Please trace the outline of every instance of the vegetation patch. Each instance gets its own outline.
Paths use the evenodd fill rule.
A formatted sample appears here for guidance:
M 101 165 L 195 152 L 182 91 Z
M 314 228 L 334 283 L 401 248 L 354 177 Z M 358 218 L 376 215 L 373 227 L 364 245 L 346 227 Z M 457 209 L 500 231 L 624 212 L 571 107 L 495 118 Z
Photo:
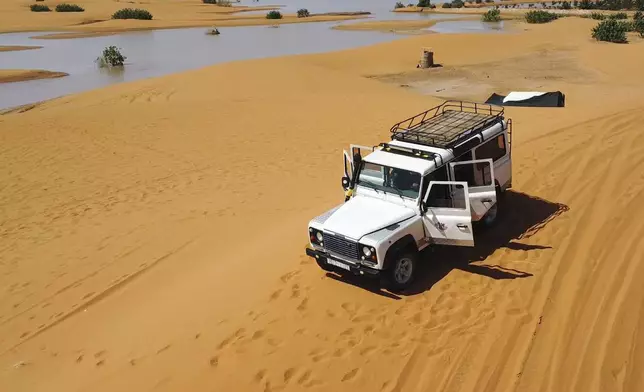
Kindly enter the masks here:
M 74 4 L 61 3 L 56 6 L 55 9 L 56 12 L 84 12 L 85 10 L 81 6 Z
M 102 55 L 95 60 L 99 67 L 123 67 L 126 58 L 120 51 L 120 49 L 115 46 L 109 46 L 104 49 Z
M 125 8 L 115 12 L 112 16 L 112 19 L 129 19 L 148 20 L 152 20 L 153 18 L 152 14 L 149 11 L 142 9 Z
M 309 11 L 306 9 L 299 9 L 297 12 L 297 16 L 298 18 L 302 18 L 309 17 L 310 15 Z
M 43 4 L 32 4 L 30 7 L 31 12 L 50 12 L 51 10 L 47 5 Z
M 499 9 L 491 9 L 486 12 L 486 13 L 482 15 L 482 21 L 485 22 L 497 22 L 501 21 L 501 14 Z
M 619 12 L 621 13 L 610 14 L 607 19 L 622 20 L 628 19 L 628 15 L 624 12 Z
M 266 19 L 281 19 L 283 18 L 282 14 L 279 11 L 275 10 L 271 10 L 273 11 L 269 11 L 266 15 Z
M 527 23 L 536 24 L 541 24 L 550 22 L 559 18 L 557 14 L 551 12 L 540 10 L 533 10 L 529 11 L 525 14 L 525 19 Z
M 628 26 L 625 23 L 612 19 L 602 21 L 596 26 L 592 30 L 592 37 L 598 41 L 602 41 L 616 43 L 627 43 L 627 38 L 626 34 L 628 30 Z

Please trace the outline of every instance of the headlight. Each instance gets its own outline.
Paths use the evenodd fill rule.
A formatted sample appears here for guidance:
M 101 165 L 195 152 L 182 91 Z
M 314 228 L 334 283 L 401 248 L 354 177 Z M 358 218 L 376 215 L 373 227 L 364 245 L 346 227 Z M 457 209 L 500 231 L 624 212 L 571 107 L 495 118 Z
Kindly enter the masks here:
M 372 252 L 370 248 L 366 246 L 365 245 L 362 249 L 363 254 L 368 258 L 370 258 L 372 254 Z
M 322 245 L 324 237 L 322 232 L 318 230 L 313 228 L 309 228 L 309 237 L 311 244 L 316 245 Z

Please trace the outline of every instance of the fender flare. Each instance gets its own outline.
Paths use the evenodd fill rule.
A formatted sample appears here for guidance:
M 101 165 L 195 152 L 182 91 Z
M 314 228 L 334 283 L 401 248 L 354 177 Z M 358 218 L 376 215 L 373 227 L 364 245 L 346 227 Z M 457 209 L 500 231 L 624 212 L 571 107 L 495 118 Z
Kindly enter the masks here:
M 406 250 L 411 248 L 414 252 L 418 252 L 418 248 L 416 242 L 414 238 L 411 234 L 407 234 L 392 244 L 388 249 L 386 253 L 383 265 L 383 270 L 388 269 L 394 257 L 398 255 L 401 251 Z

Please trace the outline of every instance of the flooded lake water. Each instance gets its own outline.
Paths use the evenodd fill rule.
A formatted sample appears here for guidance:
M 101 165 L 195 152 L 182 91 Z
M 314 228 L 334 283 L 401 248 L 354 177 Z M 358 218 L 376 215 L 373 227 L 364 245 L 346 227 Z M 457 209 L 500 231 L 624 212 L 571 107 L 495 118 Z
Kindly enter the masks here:
M 111 84 L 164 75 L 202 67 L 223 62 L 298 54 L 316 53 L 346 49 L 398 39 L 405 36 L 388 33 L 368 31 L 344 31 L 332 29 L 337 23 L 353 23 L 357 21 L 287 24 L 274 28 L 266 26 L 234 27 L 222 27 L 220 36 L 205 35 L 206 28 L 192 28 L 123 33 L 110 36 L 55 40 L 41 40 L 29 38 L 49 32 L 0 34 L 0 45 L 40 45 L 43 49 L 11 52 L 0 52 L 0 69 L 41 69 L 69 73 L 68 77 L 0 84 L 0 108 L 7 108 L 101 87 Z M 368 11 L 373 13 L 372 19 L 389 20 L 446 19 L 454 15 L 406 13 L 390 13 L 395 2 L 379 0 L 287 0 L 278 2 L 284 5 L 282 12 L 289 13 L 301 8 L 308 8 L 311 13 L 338 11 Z M 106 46 L 118 46 L 127 57 L 125 70 L 118 72 L 111 72 L 97 67 L 94 61 Z M 432 27 L 432 31 L 445 33 L 454 32 L 481 31 L 490 28 L 477 21 L 461 22 L 441 22 Z M 244 5 L 262 5 L 262 3 L 246 1 Z

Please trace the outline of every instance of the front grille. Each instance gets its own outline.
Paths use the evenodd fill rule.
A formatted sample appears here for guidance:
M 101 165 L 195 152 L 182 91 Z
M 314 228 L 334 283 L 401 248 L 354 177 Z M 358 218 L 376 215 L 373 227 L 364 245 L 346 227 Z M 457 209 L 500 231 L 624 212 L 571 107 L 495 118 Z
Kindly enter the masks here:
M 324 245 L 325 249 L 336 254 L 357 260 L 359 257 L 359 251 L 357 242 L 351 241 L 335 235 L 327 233 L 323 233 Z

